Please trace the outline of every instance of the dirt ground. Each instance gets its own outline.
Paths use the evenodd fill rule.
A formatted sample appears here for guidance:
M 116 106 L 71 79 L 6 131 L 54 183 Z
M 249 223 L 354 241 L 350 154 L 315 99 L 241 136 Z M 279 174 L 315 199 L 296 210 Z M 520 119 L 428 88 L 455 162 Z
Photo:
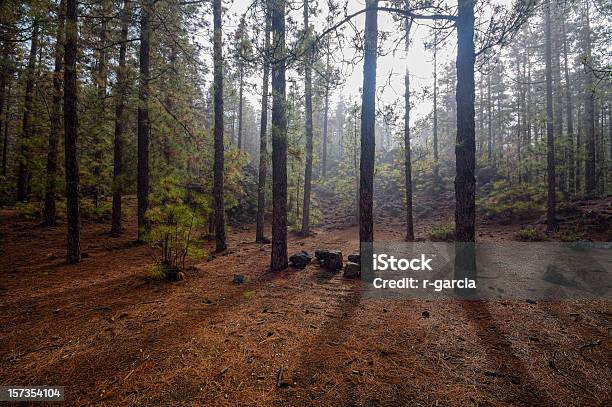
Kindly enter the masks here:
M 64 227 L 44 229 L 31 222 L 19 221 L 13 211 L 0 209 L 0 385 L 66 385 L 66 405 L 236 405 L 295 406 L 304 405 L 503 406 L 514 405 L 555 406 L 612 405 L 612 303 L 605 301 L 528 302 L 524 301 L 475 301 L 373 300 L 361 298 L 360 281 L 348 281 L 313 264 L 302 270 L 268 273 L 270 246 L 254 244 L 254 228 L 229 233 L 231 252 L 212 260 L 197 262 L 182 282 L 170 283 L 151 279 L 152 258 L 146 246 L 134 246 L 135 226 L 131 218 L 124 238 L 111 238 L 106 224 L 84 223 L 81 248 L 89 257 L 73 267 L 64 263 Z M 332 231 L 320 229 L 315 237 L 289 236 L 290 252 L 334 247 L 348 254 L 358 249 L 357 231 L 355 227 Z M 519 226 L 480 225 L 479 240 L 509 239 Z M 377 239 L 401 239 L 403 234 L 400 220 L 377 226 Z M 417 235 L 423 237 L 431 225 L 417 220 Z M 232 284 L 233 273 L 245 274 L 248 280 L 242 285 Z

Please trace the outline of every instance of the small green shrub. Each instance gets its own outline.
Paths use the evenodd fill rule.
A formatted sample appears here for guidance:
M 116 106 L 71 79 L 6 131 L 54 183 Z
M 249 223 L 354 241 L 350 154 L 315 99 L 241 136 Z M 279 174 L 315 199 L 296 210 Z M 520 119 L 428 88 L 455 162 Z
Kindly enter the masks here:
M 151 227 L 146 239 L 154 250 L 154 255 L 157 265 L 152 271 L 153 275 L 159 277 L 176 278 L 180 270 L 185 269 L 185 261 L 188 256 L 205 256 L 204 251 L 193 246 L 193 237 L 198 227 L 203 224 L 203 220 L 198 216 L 193 206 L 185 204 L 186 191 L 177 185 L 171 177 L 163 179 L 158 193 L 153 196 L 153 206 L 146 214 Z
M 525 184 L 511 185 L 506 180 L 498 180 L 493 183 L 493 188 L 489 194 L 477 200 L 477 210 L 486 218 L 504 224 L 508 224 L 514 221 L 534 218 L 542 214 L 545 210 L 546 194 L 542 187 Z
M 584 234 L 576 232 L 577 231 L 571 230 L 567 230 L 569 231 L 560 232 L 557 236 L 561 242 L 575 242 L 584 240 L 585 238 Z
M 15 208 L 18 214 L 18 217 L 23 220 L 32 221 L 37 220 L 41 218 L 41 210 L 40 206 L 36 203 L 30 202 L 23 203 L 19 202 L 15 204 Z
M 540 230 L 534 227 L 528 227 L 520 230 L 516 233 L 515 238 L 520 241 L 544 241 L 548 240 L 547 236 Z
M 453 223 L 446 223 L 438 225 L 433 225 L 429 236 L 431 241 L 453 241 L 455 237 L 455 231 Z
M 95 222 L 102 223 L 110 221 L 112 212 L 112 205 L 110 201 L 100 201 L 96 207 L 92 200 L 87 200 L 83 199 L 80 203 L 80 208 L 81 216 L 85 219 L 87 219 Z

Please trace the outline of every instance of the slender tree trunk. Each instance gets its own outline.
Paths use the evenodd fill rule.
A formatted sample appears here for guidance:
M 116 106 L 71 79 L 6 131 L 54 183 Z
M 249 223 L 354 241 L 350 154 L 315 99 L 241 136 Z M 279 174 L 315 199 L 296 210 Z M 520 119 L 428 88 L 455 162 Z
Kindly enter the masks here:
M 137 135 L 138 143 L 137 189 L 138 241 L 143 243 L 149 230 L 149 224 L 146 213 L 149 206 L 149 149 L 150 123 L 149 119 L 150 69 L 150 40 L 151 34 L 150 21 L 150 17 L 153 11 L 154 0 L 141 0 L 140 40 L 139 61 L 139 95 Z
M 406 241 L 414 241 L 413 201 L 412 180 L 411 152 L 410 115 L 410 111 L 411 107 L 410 102 L 410 74 L 408 66 L 406 64 L 405 79 L 405 92 L 404 99 L 405 105 L 404 128 L 404 155 L 405 177 L 406 211 Z M 405 52 L 407 57 L 410 44 L 410 32 L 412 21 L 406 18 L 405 25 Z
M 456 94 L 457 116 L 457 138 L 455 150 L 456 156 L 456 172 L 455 187 L 456 205 L 455 216 L 456 240 L 460 242 L 475 242 L 475 180 L 474 176 L 475 166 L 475 123 L 474 118 L 475 114 L 474 105 L 475 93 L 474 70 L 475 57 L 474 44 L 474 0 L 459 0 L 457 27 L 458 42 L 456 67 L 457 71 L 457 87 Z
M 487 158 L 489 165 L 493 159 L 492 155 L 493 153 L 493 147 L 492 124 L 492 110 L 491 87 L 491 75 L 492 75 L 490 63 L 488 64 L 487 81 L 487 125 L 488 137 L 487 154 Z
M 2 65 L 2 70 L 0 73 L 0 129 L 3 133 L 2 163 L 2 174 L 5 178 L 7 175 L 7 164 L 8 142 L 8 128 L 10 108 L 10 92 L 7 92 L 7 84 L 9 81 L 9 76 L 8 67 Z M 7 61 L 9 57 L 6 47 L 4 48 L 2 57 L 4 61 Z
M 269 6 L 266 1 L 265 43 L 264 48 L 266 55 L 263 65 L 262 102 L 261 108 L 260 131 L 260 148 L 259 167 L 258 190 L 258 204 L 256 222 L 256 242 L 261 243 L 269 242 L 264 233 L 265 201 L 266 182 L 267 174 L 268 155 L 267 146 L 267 133 L 268 111 L 269 74 L 270 68 L 269 62 L 270 38 L 270 23 Z
M 213 0 L 213 7 L 214 31 L 214 161 L 213 188 L 216 250 L 218 252 L 226 251 L 227 245 L 225 227 L 224 196 L 224 139 L 223 134 L 224 130 L 223 117 L 224 112 L 223 99 L 223 81 L 222 30 L 222 4 L 221 0 Z
M 358 133 L 357 121 L 357 117 L 358 107 L 356 102 L 354 107 L 353 124 L 353 169 L 355 177 L 355 192 L 356 196 L 355 203 L 355 219 L 357 225 L 360 221 L 360 183 L 358 167 L 357 145 Z
M 76 70 L 78 38 L 78 25 L 77 0 L 66 0 L 66 25 L 64 55 L 64 94 L 65 164 L 67 206 L 67 261 L 70 265 L 80 261 L 80 229 L 79 206 L 79 169 L 77 153 L 78 125 L 77 92 L 77 74 Z
M 321 164 L 322 172 L 322 177 L 325 178 L 327 171 L 327 161 L 328 127 L 329 105 L 329 99 L 330 87 L 329 83 L 330 67 L 330 59 L 329 40 L 327 44 L 326 63 L 326 72 L 325 85 L 324 108 L 324 114 L 322 146 L 322 160 Z
M 608 142 L 608 148 L 609 152 L 608 157 L 608 163 L 606 175 L 608 184 L 612 183 L 612 101 L 608 101 L 608 129 L 609 133 Z
M 360 169 L 359 229 L 360 251 L 363 258 L 372 259 L 368 254 L 368 250 L 362 246 L 364 242 L 373 242 L 374 235 L 373 224 L 373 185 L 375 158 L 375 112 L 377 57 L 377 42 L 378 32 L 377 9 L 377 0 L 366 0 L 366 7 L 371 8 L 366 12 L 365 23 L 365 32 L 362 98 L 361 125 L 361 146 Z
M 563 86 L 561 82 L 561 48 L 562 44 L 558 27 L 563 16 L 560 7 L 560 3 L 555 3 L 551 24 L 552 47 L 553 59 L 552 63 L 553 71 L 553 80 L 554 88 L 553 92 L 554 98 L 554 117 L 556 118 L 553 125 L 554 131 L 554 138 L 558 140 L 563 140 Z M 568 198 L 566 170 L 566 166 L 557 166 L 557 162 L 562 163 L 564 156 L 564 151 L 565 147 L 562 147 L 560 154 L 556 154 L 556 160 L 555 165 L 558 176 L 559 187 L 566 201 Z
M 573 117 L 573 103 L 571 91 L 568 63 L 568 48 L 566 31 L 565 16 L 562 16 L 562 36 L 564 59 L 565 94 L 566 98 L 567 124 L 567 133 L 568 171 L 568 198 L 570 198 L 576 193 L 575 163 Z
M 531 110 L 532 106 L 531 79 L 531 55 L 529 49 L 526 50 L 527 76 L 527 84 L 528 82 L 527 91 L 527 111 L 526 115 L 527 121 L 527 136 L 526 145 L 531 146 L 532 140 L 532 115 Z M 527 178 L 530 177 L 527 172 Z
M 521 170 L 522 158 L 522 125 L 523 127 L 522 116 L 522 96 L 523 92 L 522 87 L 522 83 L 523 79 L 521 73 L 521 63 L 520 54 L 521 53 L 517 52 L 517 57 L 516 61 L 517 65 L 517 106 L 516 104 L 517 112 L 517 135 L 516 139 L 517 153 L 517 161 L 516 165 L 517 169 L 517 181 L 520 185 L 522 178 Z
M 239 150 L 242 150 L 243 146 L 243 98 L 244 76 L 244 68 L 243 63 L 240 59 L 239 63 L 240 67 L 239 68 L 240 71 L 239 76 L 239 94 L 238 117 L 238 140 L 237 142 Z
M 29 185 L 31 176 L 29 167 L 31 158 L 31 147 L 30 145 L 34 130 L 31 117 L 33 105 L 33 95 L 35 78 L 36 60 L 38 51 L 39 35 L 39 21 L 35 18 L 33 23 L 31 43 L 26 78 L 26 84 L 24 100 L 24 106 L 22 126 L 22 133 L 18 173 L 17 190 L 17 200 L 21 202 L 27 202 L 29 193 Z
M 285 33 L 285 0 L 270 0 L 272 6 L 271 11 L 272 45 L 273 52 L 272 73 L 272 93 L 273 97 L 272 116 L 272 149 L 273 202 L 272 244 L 271 261 L 271 271 L 277 271 L 286 269 L 288 265 L 287 254 L 287 130 L 286 101 L 286 80 L 285 76 L 286 66 L 285 58 L 286 54 Z
M 553 119 L 553 89 L 552 66 L 552 44 L 550 0 L 546 0 L 545 7 L 545 65 L 546 87 L 546 104 L 547 118 L 546 122 L 547 142 L 547 176 L 548 188 L 547 211 L 547 232 L 551 233 L 557 230 L 556 211 L 556 188 L 555 163 Z
M 585 195 L 589 198 L 595 197 L 597 191 L 596 177 L 595 142 L 595 94 L 594 75 L 592 67 L 593 60 L 591 54 L 591 32 L 589 18 L 589 8 L 588 1 L 585 1 L 584 8 L 584 16 L 585 20 L 584 29 L 584 61 L 586 73 L 585 92 L 585 120 L 586 142 L 585 177 Z
M 310 203 L 311 193 L 312 171 L 313 149 L 313 130 L 312 107 L 312 87 L 311 62 L 310 53 L 308 52 L 304 59 L 305 91 L 305 134 L 306 138 L 305 161 L 304 195 L 303 202 L 303 214 L 302 219 L 301 234 L 306 236 L 310 234 Z M 304 24 L 305 36 L 307 43 L 310 35 L 309 14 L 309 4 L 308 0 L 304 0 Z
M 92 174 L 94 179 L 93 192 L 93 198 L 94 206 L 98 208 L 101 192 L 102 178 L 103 152 L 104 154 L 103 139 L 105 111 L 107 86 L 107 56 L 106 45 L 108 33 L 108 20 L 103 17 L 100 27 L 99 43 L 101 48 L 98 52 L 97 61 L 98 65 L 96 74 L 97 100 L 97 105 L 98 119 L 96 124 L 93 129 L 93 161 Z M 108 0 L 102 0 L 99 13 L 103 16 L 110 14 L 110 5 Z
M 475 239 L 475 111 L 474 103 L 475 95 L 474 65 L 475 61 L 474 30 L 474 0 L 458 0 L 458 17 L 456 23 L 458 40 L 456 63 L 457 78 L 456 95 L 457 117 L 457 132 L 455 148 L 456 161 L 455 194 L 456 205 L 455 212 L 455 236 L 456 240 L 455 255 L 455 278 L 475 277 L 476 266 Z
M 582 132 L 584 121 L 580 119 L 583 114 L 582 108 L 580 102 L 578 106 L 577 117 L 576 147 L 575 158 L 575 191 L 577 195 L 581 195 L 582 187 L 582 154 L 583 156 L 582 147 L 583 142 L 582 139 Z
M 62 103 L 62 81 L 64 41 L 65 0 L 61 0 L 58 6 L 58 10 L 55 57 L 55 62 L 53 78 L 53 96 L 51 116 L 51 127 L 49 135 L 46 169 L 46 178 L 44 207 L 43 211 L 44 225 L 49 226 L 56 226 L 56 196 L 58 145 L 62 127 L 61 123 L 62 111 L 61 107 Z
M 480 74 L 478 90 L 479 88 L 479 107 L 478 118 L 479 116 L 477 151 L 478 155 L 483 156 L 484 140 L 484 119 L 485 115 L 484 110 L 485 106 L 484 95 L 484 90 L 485 86 L 484 81 L 484 74 L 482 73 Z
M 123 159 L 122 155 L 123 143 L 123 135 L 126 129 L 126 119 L 125 110 L 127 87 L 127 69 L 126 65 L 127 41 L 131 11 L 131 0 L 124 0 L 124 5 L 121 20 L 121 32 L 119 54 L 119 61 L 116 74 L 117 78 L 117 93 L 115 109 L 114 153 L 113 160 L 113 191 L 112 210 L 111 235 L 116 237 L 122 235 L 122 201 L 123 179 Z
M 437 70 L 438 32 L 434 23 L 434 33 L 433 58 L 434 56 L 433 65 L 433 144 L 434 166 L 434 182 L 435 188 L 438 188 L 440 183 L 439 174 L 439 165 L 438 142 L 438 105 L 437 101 L 438 91 Z

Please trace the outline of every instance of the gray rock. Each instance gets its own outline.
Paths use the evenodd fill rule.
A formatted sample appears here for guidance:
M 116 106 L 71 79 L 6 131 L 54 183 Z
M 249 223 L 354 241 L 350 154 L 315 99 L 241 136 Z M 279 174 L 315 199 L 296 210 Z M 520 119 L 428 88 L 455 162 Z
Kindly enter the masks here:
M 289 258 L 292 267 L 299 269 L 305 269 L 307 265 L 312 259 L 312 258 L 306 251 L 302 251 L 293 255 Z
M 315 250 L 315 256 L 323 268 L 325 268 L 330 271 L 336 271 L 342 269 L 343 263 L 343 259 L 342 252 L 338 250 Z
M 360 278 L 361 274 L 360 265 L 356 263 L 350 261 L 345 264 L 343 273 L 343 277 L 349 279 Z
M 347 258 L 349 262 L 360 264 L 360 253 L 355 253 L 348 255 L 348 258 Z
M 246 280 L 244 275 L 240 274 L 234 274 L 232 282 L 235 284 L 243 284 L 245 281 Z
M 320 262 L 325 261 L 327 258 L 329 254 L 329 250 L 319 249 L 320 250 L 315 250 L 315 258 Z

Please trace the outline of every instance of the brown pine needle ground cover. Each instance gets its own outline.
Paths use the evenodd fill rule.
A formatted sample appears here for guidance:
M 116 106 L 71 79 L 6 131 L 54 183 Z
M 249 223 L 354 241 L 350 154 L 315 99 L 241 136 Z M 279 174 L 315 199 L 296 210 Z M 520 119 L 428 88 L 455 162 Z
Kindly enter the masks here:
M 198 261 L 181 282 L 169 283 L 151 279 L 152 260 L 146 246 L 135 246 L 133 232 L 121 238 L 109 238 L 106 225 L 86 223 L 83 229 L 83 250 L 90 256 L 74 267 L 64 264 L 64 227 L 44 229 L 32 223 L 17 220 L 14 211 L 0 211 L 0 383 L 18 385 L 66 385 L 66 405 L 324 405 L 456 405 L 528 405 L 547 406 L 610 405 L 612 390 L 612 305 L 605 301 L 540 302 L 512 301 L 430 301 L 368 300 L 361 298 L 360 283 L 326 272 L 313 263 L 307 269 L 268 274 L 269 246 L 254 244 L 254 229 L 230 234 L 230 252 L 211 261 Z M 323 231 L 311 238 L 290 237 L 290 252 L 320 248 L 337 248 L 348 254 L 358 247 L 355 227 L 341 230 Z M 480 225 L 480 240 L 510 239 L 519 226 Z M 403 229 L 399 220 L 378 224 L 377 239 L 400 239 Z M 425 237 L 432 223 L 418 222 L 417 236 Z M 242 285 L 231 284 L 233 273 L 245 274 L 248 280 Z M 133 218 L 127 229 L 134 232 Z

